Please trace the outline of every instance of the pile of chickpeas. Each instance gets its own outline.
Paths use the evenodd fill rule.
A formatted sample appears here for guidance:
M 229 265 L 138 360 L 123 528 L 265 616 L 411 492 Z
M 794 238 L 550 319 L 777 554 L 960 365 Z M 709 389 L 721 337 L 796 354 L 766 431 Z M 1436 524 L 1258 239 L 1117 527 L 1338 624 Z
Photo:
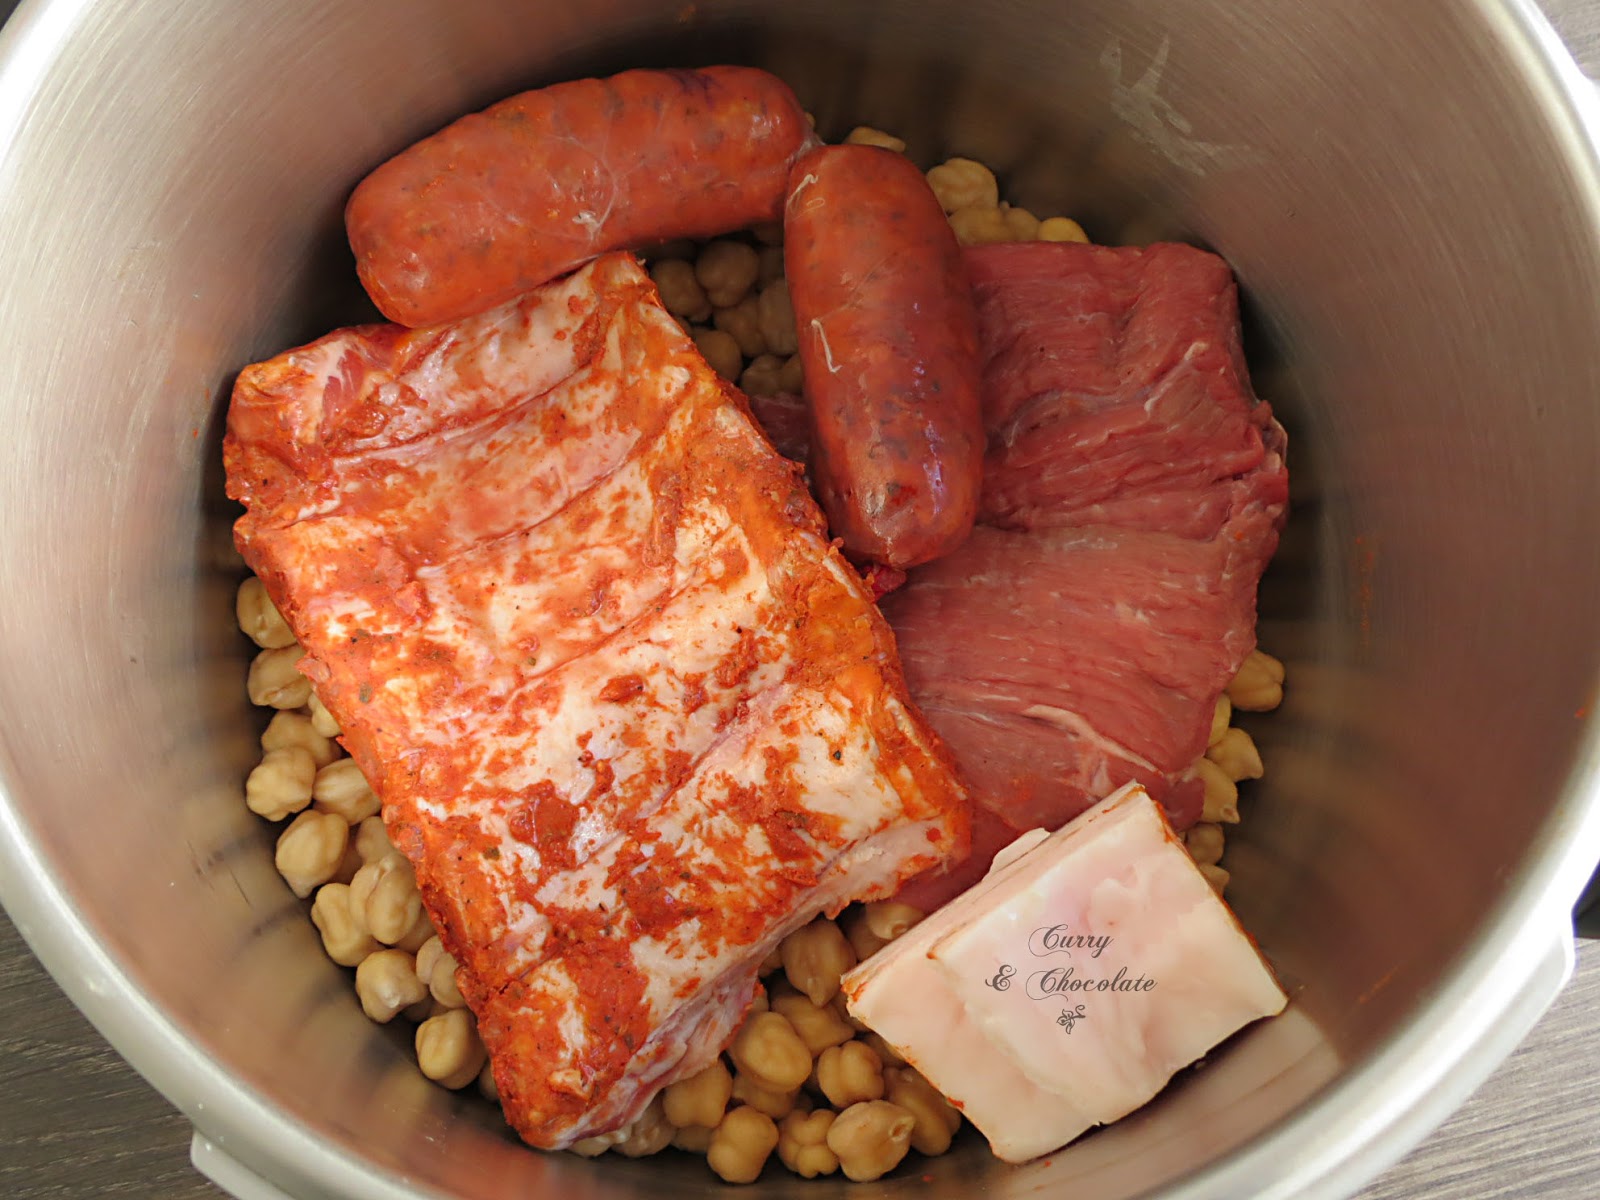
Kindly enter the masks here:
M 487 1057 L 455 979 L 456 960 L 444 950 L 428 918 L 409 861 L 390 844 L 379 811 L 379 801 L 358 768 L 335 741 L 340 728 L 296 667 L 303 652 L 257 578 L 243 581 L 235 599 L 239 627 L 260 647 L 248 673 L 247 688 L 252 703 L 276 710 L 261 736 L 262 758 L 246 779 L 245 802 L 252 812 L 282 826 L 275 849 L 275 866 L 297 896 L 311 899 L 310 916 L 332 961 L 354 969 L 354 986 L 366 1016 L 383 1024 L 400 1016 L 416 1022 L 415 1051 L 423 1075 L 447 1088 L 462 1088 L 475 1081 L 492 1094 Z
M 638 1121 L 618 1132 L 578 1142 L 572 1150 L 587 1157 L 614 1150 L 637 1157 L 670 1146 L 704 1156 L 713 1172 L 730 1184 L 754 1182 L 774 1152 L 782 1165 L 804 1179 L 841 1173 L 853 1181 L 875 1180 L 895 1168 L 913 1149 L 929 1157 L 947 1152 L 962 1122 L 959 1112 L 885 1042 L 850 1016 L 839 986 L 843 974 L 921 921 L 923 913 L 903 903 L 885 901 L 850 907 L 838 921 L 819 918 L 787 937 L 760 968 L 766 986 L 723 1056 L 707 1068 L 662 1090 Z
M 841 1173 L 855 1182 L 879 1179 L 915 1151 L 928 1157 L 946 1153 L 962 1123 L 961 1114 L 887 1043 L 849 1015 L 840 988 L 841 975 L 914 926 L 923 915 L 908 905 L 885 901 L 851 906 L 837 921 L 819 918 L 787 937 L 760 968 L 765 987 L 724 1055 L 706 1069 L 661 1091 L 633 1124 L 572 1146 L 579 1155 L 649 1156 L 670 1147 L 704 1156 L 712 1171 L 728 1183 L 752 1183 L 772 1156 L 803 1179 Z M 246 681 L 251 702 L 275 711 L 261 737 L 262 757 L 245 782 L 249 810 L 280 826 L 275 866 L 298 898 L 311 898 L 310 916 L 332 961 L 354 970 L 354 987 L 366 1016 L 382 1024 L 399 1017 L 416 1023 L 415 1050 L 421 1073 L 447 1089 L 476 1085 L 489 1100 L 498 1100 L 487 1057 L 455 978 L 456 962 L 443 948 L 426 914 L 410 863 L 389 842 L 373 789 L 336 741 L 340 727 L 296 667 L 303 651 L 259 581 L 250 576 L 236 593 L 237 623 L 259 648 Z M 714 370 L 752 396 L 799 394 L 804 384 L 784 269 L 780 225 L 699 245 L 683 240 L 649 251 L 650 272 L 663 300 Z M 1217 702 L 1207 751 L 1188 772 L 1204 784 L 1203 818 L 1184 835 L 1191 856 L 1220 895 L 1230 880 L 1222 865 L 1224 826 L 1239 822 L 1238 783 L 1262 777 L 1263 762 L 1248 732 L 1231 724 L 1234 711 L 1265 712 L 1282 702 L 1283 665 L 1256 650 Z M 926 173 L 960 243 L 1088 240 L 1079 224 L 1062 216 L 1043 220 L 1001 201 L 994 173 L 973 159 L 951 158 Z M 904 152 L 901 139 L 861 126 L 846 141 Z
M 1187 778 L 1199 777 L 1205 790 L 1201 819 L 1185 832 L 1185 843 L 1193 860 L 1220 896 L 1225 893 L 1231 874 L 1219 864 L 1225 849 L 1224 826 L 1240 823 L 1238 783 L 1262 778 L 1265 769 L 1259 752 L 1249 732 L 1231 724 L 1234 712 L 1265 712 L 1276 708 L 1283 701 L 1284 664 L 1258 648 L 1249 655 L 1216 703 L 1207 751 L 1189 770 Z
M 720 238 L 703 244 L 681 239 L 646 251 L 650 273 L 665 306 L 688 333 L 709 365 L 723 378 L 737 383 L 745 394 L 758 397 L 801 394 L 803 382 L 793 310 L 785 278 L 782 226 L 774 223 L 737 237 Z M 1022 241 L 1089 241 L 1077 222 L 1060 216 L 1042 221 L 1027 210 L 1001 202 L 996 177 L 986 166 L 971 159 L 952 158 L 925 173 L 960 242 L 965 245 Z M 900 153 L 906 149 L 904 141 L 876 129 L 858 127 L 845 139 L 848 143 L 873 145 Z

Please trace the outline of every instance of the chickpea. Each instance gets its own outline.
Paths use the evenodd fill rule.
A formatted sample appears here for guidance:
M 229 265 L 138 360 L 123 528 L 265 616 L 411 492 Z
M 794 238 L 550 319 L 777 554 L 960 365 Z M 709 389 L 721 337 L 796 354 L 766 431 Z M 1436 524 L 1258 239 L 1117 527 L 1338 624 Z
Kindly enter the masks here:
M 497 1083 L 494 1077 L 492 1063 L 486 1061 L 477 1078 L 478 1091 L 488 1100 L 495 1103 L 499 1103 L 500 1095 Z
M 1231 878 L 1230 872 L 1216 864 L 1198 864 L 1199 869 L 1218 896 L 1224 895 Z
M 297 642 L 286 647 L 262 650 L 251 663 L 247 679 L 248 696 L 253 704 L 280 709 L 295 709 L 305 704 L 310 696 L 310 682 L 296 669 L 303 652 Z
M 317 772 L 312 792 L 317 811 L 334 813 L 353 826 L 379 812 L 379 801 L 353 759 L 345 758 L 327 765 Z
M 362 867 L 351 884 L 353 902 L 362 905 L 367 927 L 379 941 L 393 945 L 413 930 L 422 914 L 422 902 L 410 864 L 402 855 L 397 852 Z
M 897 901 L 876 901 L 864 905 L 862 909 L 868 929 L 886 943 L 893 942 L 923 920 L 925 913 L 914 906 Z
M 841 916 L 839 923 L 859 961 L 864 961 L 883 948 L 888 943 L 872 931 L 867 924 L 864 908 L 854 907 Z
M 713 315 L 713 323 L 717 329 L 732 337 L 745 357 L 754 358 L 769 353 L 763 331 L 759 297 L 752 293 L 732 306 L 718 308 Z
M 996 206 L 974 205 L 961 208 L 950 214 L 949 222 L 962 246 L 973 246 L 1003 243 L 1013 240 L 1010 227 L 1003 213 Z
M 279 821 L 306 808 L 311 800 L 312 785 L 316 775 L 316 764 L 310 752 L 301 746 L 289 745 L 267 751 L 262 760 L 250 773 L 245 784 L 246 806 L 253 812 L 271 821 Z
M 1215 746 L 1227 732 L 1230 727 L 1232 712 L 1232 704 L 1225 692 L 1218 697 L 1214 710 L 1211 728 L 1208 738 L 1208 746 Z
M 719 1058 L 706 1068 L 694 1075 L 671 1084 L 662 1093 L 665 1117 L 672 1125 L 681 1129 L 693 1126 L 713 1128 L 721 1121 L 733 1089 L 733 1077 Z
M 372 938 L 362 922 L 360 915 L 350 904 L 349 886 L 331 881 L 319 889 L 312 904 L 311 919 L 320 932 L 326 953 L 338 966 L 355 967 L 369 955 L 381 949 L 380 944 Z
M 784 1091 L 769 1088 L 750 1076 L 740 1072 L 734 1076 L 732 1099 L 755 1109 L 775 1120 L 780 1119 L 795 1109 L 799 1089 Z
M 781 1013 L 769 1012 L 755 1014 L 746 1020 L 727 1051 L 738 1069 L 774 1091 L 793 1091 L 802 1086 L 810 1073 L 812 1058 L 804 1042 Z
M 427 986 L 433 998 L 447 1009 L 465 1008 L 465 1001 L 456 982 L 455 974 L 458 964 L 454 956 L 445 951 L 437 934 L 431 934 L 416 951 L 416 968 L 419 979 Z
M 763 960 L 758 970 L 758 974 L 764 978 L 782 969 L 781 943 L 772 947 Z
M 857 964 L 855 952 L 835 922 L 821 917 L 787 936 L 781 947 L 785 974 L 790 984 L 803 993 L 818 1007 L 826 1005 L 838 992 L 842 975 Z
M 1038 230 L 1041 224 L 1040 220 L 1027 209 L 1003 204 L 999 207 L 1010 234 L 1008 241 L 1029 242 L 1036 240 Z
M 855 1103 L 881 1099 L 886 1092 L 882 1061 L 872 1048 L 859 1041 L 852 1041 L 824 1050 L 816 1061 L 816 1078 L 822 1092 L 832 1105 L 842 1110 Z
M 628 1158 L 647 1157 L 658 1153 L 670 1144 L 674 1133 L 673 1125 L 664 1117 L 662 1099 L 659 1092 L 640 1116 L 622 1130 L 618 1131 L 622 1136 L 616 1141 L 614 1148 L 617 1152 Z
M 911 1135 L 916 1123 L 913 1115 L 897 1105 L 881 1100 L 872 1100 L 853 1105 L 840 1113 L 828 1130 L 825 1143 L 837 1157 L 846 1176 L 853 1181 L 862 1182 L 876 1180 L 899 1164 L 909 1150 Z
M 291 710 L 278 710 L 260 737 L 263 752 L 294 745 L 301 746 L 310 752 L 319 769 L 336 760 L 340 753 L 337 745 L 316 730 L 313 718 L 305 713 Z
M 349 837 L 344 853 L 331 881 L 348 885 L 353 879 L 360 867 L 364 864 L 357 847 L 354 837 Z
M 365 863 L 362 869 L 358 871 L 351 883 L 352 893 L 352 903 L 364 914 L 367 901 L 377 882 L 388 859 L 402 857 L 397 850 L 392 851 L 374 862 Z M 395 869 L 391 863 L 386 869 Z
M 453 1009 L 422 1021 L 415 1034 L 415 1048 L 419 1067 L 424 1076 L 450 1090 L 460 1089 L 475 1081 L 485 1064 L 487 1056 L 470 1013 L 464 1009 Z
M 926 179 L 947 215 L 972 206 L 997 209 L 999 201 L 999 190 L 995 176 L 989 168 L 971 159 L 954 157 L 926 172 Z
M 1268 711 L 1277 707 L 1282 702 L 1285 673 L 1283 663 L 1257 648 L 1244 662 L 1235 677 L 1227 686 L 1226 693 L 1235 709 L 1253 712 Z
M 614 1144 L 611 1135 L 607 1134 L 579 1140 L 575 1142 L 567 1148 L 569 1152 L 587 1158 L 593 1158 L 598 1157 L 608 1152 Z
M 1209 822 L 1200 822 L 1191 827 L 1185 835 L 1185 843 L 1191 857 L 1199 865 L 1215 865 L 1223 855 L 1225 844 L 1224 830 L 1220 824 Z
M 779 1127 L 780 1136 L 777 1151 L 780 1161 L 793 1173 L 807 1179 L 831 1174 L 839 1168 L 839 1160 L 826 1143 L 827 1135 L 838 1115 L 829 1109 L 818 1109 L 809 1113 L 793 1112 L 784 1118 Z
M 710 243 L 702 250 L 694 266 L 695 277 L 715 308 L 727 308 L 740 303 L 755 284 L 759 274 L 759 258 L 755 250 L 747 244 L 729 240 L 718 240 Z
M 1239 818 L 1237 786 L 1219 766 L 1208 758 L 1201 757 L 1195 765 L 1194 771 L 1204 785 L 1204 795 L 1201 819 L 1206 822 L 1239 823 Z
M 881 901 L 852 908 L 840 923 L 859 960 L 863 961 L 900 936 L 923 918 L 924 914 L 912 906 L 894 901 Z
M 783 362 L 775 356 L 763 354 L 755 358 L 745 369 L 739 380 L 739 386 L 748 396 L 775 396 L 783 393 L 782 378 Z
M 763 287 L 785 277 L 785 257 L 784 248 L 780 245 L 762 246 L 758 253 L 759 266 L 757 284 Z
M 236 597 L 236 617 L 240 628 L 261 649 L 278 649 L 291 645 L 297 640 L 284 618 L 268 596 L 260 579 L 251 575 L 240 584 Z
M 348 826 L 336 816 L 314 812 L 303 812 L 280 834 L 275 851 L 275 865 L 297 897 L 304 898 L 318 887 L 332 879 L 343 857 L 348 839 Z
M 691 1126 L 676 1129 L 671 1142 L 674 1147 L 691 1153 L 704 1154 L 708 1151 L 715 1132 L 714 1128 L 708 1128 L 700 1126 Z
M 794 355 L 799 348 L 794 315 L 787 282 L 781 278 L 762 289 L 757 300 L 759 324 L 767 351 L 780 356 Z
M 1084 230 L 1076 221 L 1062 217 L 1055 217 L 1042 220 L 1036 232 L 1036 240 L 1050 242 L 1067 242 L 1087 244 L 1090 240 Z
M 802 360 L 798 354 L 794 354 L 784 361 L 782 369 L 779 375 L 779 384 L 783 393 L 795 395 L 801 395 L 804 391 L 804 376 Z
M 341 729 L 336 719 L 313 691 L 308 701 L 308 710 L 313 727 L 320 736 L 331 739 L 341 734 Z
M 390 841 L 381 816 L 370 816 L 361 821 L 355 831 L 354 842 L 363 863 L 374 863 L 391 854 L 398 853 Z
M 872 1031 L 868 1031 L 859 1035 L 858 1040 L 872 1049 L 878 1056 L 881 1062 L 887 1066 L 902 1066 L 906 1065 L 905 1059 L 880 1035 Z
M 814 1057 L 831 1047 L 840 1045 L 850 1040 L 854 1034 L 853 1027 L 830 1006 L 820 1007 L 812 1003 L 808 997 L 796 994 L 774 995 L 771 999 L 772 1009 L 785 1017 L 805 1044 L 809 1053 Z
M 740 346 L 733 335 L 720 329 L 696 329 L 692 335 L 693 340 L 701 355 L 717 374 L 731 382 L 739 378 L 743 365 L 743 359 Z
M 663 306 L 674 316 L 693 321 L 704 321 L 710 318 L 712 306 L 696 276 L 695 269 L 691 263 L 675 258 L 655 262 L 650 268 L 649 273 L 659 292 Z
M 919 1073 L 909 1067 L 888 1069 L 885 1073 L 887 1100 L 912 1114 L 915 1122 L 911 1136 L 911 1147 L 926 1156 L 938 1156 L 947 1152 L 962 1121 L 961 1113 Z
M 415 955 L 431 939 L 438 935 L 425 909 L 420 914 L 409 930 L 393 943 L 394 947 Z M 446 1006 L 436 1000 L 434 1002 L 442 1011 Z
M 712 1135 L 707 1152 L 708 1165 L 723 1181 L 731 1183 L 750 1183 L 756 1180 L 779 1140 L 777 1127 L 770 1117 L 750 1107 L 739 1107 L 728 1113 Z
M 370 1019 L 385 1024 L 402 1010 L 427 998 L 426 988 L 417 977 L 412 955 L 396 949 L 382 949 L 366 957 L 357 967 L 355 987 L 363 1009 Z
M 770 1010 L 769 995 L 764 989 L 755 994 L 746 1016 Z
M 1218 741 L 1207 750 L 1206 757 L 1218 765 L 1233 782 L 1263 778 L 1264 767 L 1258 750 L 1248 732 L 1240 728 L 1230 728 Z
M 845 140 L 846 144 L 875 146 L 898 153 L 904 153 L 907 145 L 902 139 L 871 127 L 858 126 L 849 133 Z

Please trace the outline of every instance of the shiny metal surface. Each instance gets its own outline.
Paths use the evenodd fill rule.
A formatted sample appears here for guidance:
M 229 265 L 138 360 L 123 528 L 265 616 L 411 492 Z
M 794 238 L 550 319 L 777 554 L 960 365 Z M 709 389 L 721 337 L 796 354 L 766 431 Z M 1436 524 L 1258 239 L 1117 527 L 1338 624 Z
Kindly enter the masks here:
M 1575 74 L 1529 6 L 1485 1 L 1081 0 L 1069 7 L 1009 0 L 989 4 L 610 0 L 588 6 L 396 0 L 379 19 L 356 0 L 167 7 L 115 0 L 25 4 L 0 37 L 0 310 L 10 352 L 0 359 L 0 596 L 0 900 L 78 1004 L 224 1150 L 296 1197 L 708 1195 L 718 1189 L 698 1167 L 538 1157 L 506 1140 L 480 1105 L 437 1092 L 409 1067 L 403 1035 L 369 1026 L 271 865 L 269 834 L 238 803 L 256 725 L 240 686 L 246 650 L 228 620 L 235 579 L 217 454 L 225 390 L 239 365 L 365 312 L 338 234 L 338 208 L 365 168 L 453 115 L 525 84 L 629 63 L 739 58 L 779 69 L 834 134 L 858 120 L 905 131 L 918 157 L 965 152 L 1000 167 L 1016 202 L 1075 213 L 1101 238 L 1192 237 L 1230 257 L 1248 292 L 1259 389 L 1280 407 L 1293 438 L 1297 514 L 1262 599 L 1262 642 L 1289 663 L 1290 701 L 1255 727 L 1271 772 L 1231 853 L 1240 910 L 1295 990 L 1295 1013 L 1250 1033 L 1146 1112 L 1039 1165 L 1002 1171 L 974 1145 L 878 1192 L 1174 1198 L 1329 1195 L 1350 1191 L 1483 1074 L 1559 977 L 1561 923 L 1600 847 L 1594 715 L 1600 607 L 1600 180 Z M 827 1195 L 832 1189 L 777 1176 L 762 1194 Z

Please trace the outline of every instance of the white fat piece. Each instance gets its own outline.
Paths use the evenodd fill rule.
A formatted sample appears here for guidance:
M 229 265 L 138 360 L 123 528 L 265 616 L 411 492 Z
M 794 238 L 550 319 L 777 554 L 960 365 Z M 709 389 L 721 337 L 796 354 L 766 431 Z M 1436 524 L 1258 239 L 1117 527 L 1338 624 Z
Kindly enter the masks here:
M 997 1156 L 1016 1163 L 1052 1151 L 1093 1127 L 1123 1117 L 1155 1096 L 1177 1072 L 1246 1024 L 1281 1011 L 1287 1000 L 1256 948 L 1192 861 L 1151 796 L 1137 785 L 1127 785 L 1054 833 L 1031 830 L 1004 849 L 986 878 L 845 977 L 848 1008 L 913 1064 L 985 1134 Z

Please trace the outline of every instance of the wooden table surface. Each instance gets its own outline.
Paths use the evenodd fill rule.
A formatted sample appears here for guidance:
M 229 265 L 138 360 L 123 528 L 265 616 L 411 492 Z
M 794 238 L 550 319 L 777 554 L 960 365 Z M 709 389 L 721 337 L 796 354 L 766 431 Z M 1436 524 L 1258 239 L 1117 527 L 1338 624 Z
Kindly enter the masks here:
M 0 917 L 0 1197 L 19 1200 L 101 1197 L 160 1197 L 166 1200 L 224 1200 L 224 1194 L 193 1171 L 188 1162 L 189 1125 L 118 1056 L 63 997 L 29 953 L 10 924 Z M 1600 942 L 1580 943 L 1577 976 L 1524 1044 L 1442 1129 L 1361 1196 L 1361 1200 L 1591 1200 L 1600 1195 Z
M 221 1200 L 225 1195 L 193 1171 L 188 1162 L 189 1125 L 119 1057 L 65 999 L 28 951 L 9 922 L 0 914 L 0 1200 L 106 1197 L 159 1197 L 165 1200 Z M 1361 1195 L 1360 1200 L 1591 1200 L 1600 1196 L 1600 942 L 1580 944 L 1576 977 L 1529 1038 L 1456 1115 L 1420 1148 Z M 1544 6 L 1592 76 L 1600 65 L 1600 0 L 1544 0 Z M 16 0 L 0 0 L 1 23 Z

